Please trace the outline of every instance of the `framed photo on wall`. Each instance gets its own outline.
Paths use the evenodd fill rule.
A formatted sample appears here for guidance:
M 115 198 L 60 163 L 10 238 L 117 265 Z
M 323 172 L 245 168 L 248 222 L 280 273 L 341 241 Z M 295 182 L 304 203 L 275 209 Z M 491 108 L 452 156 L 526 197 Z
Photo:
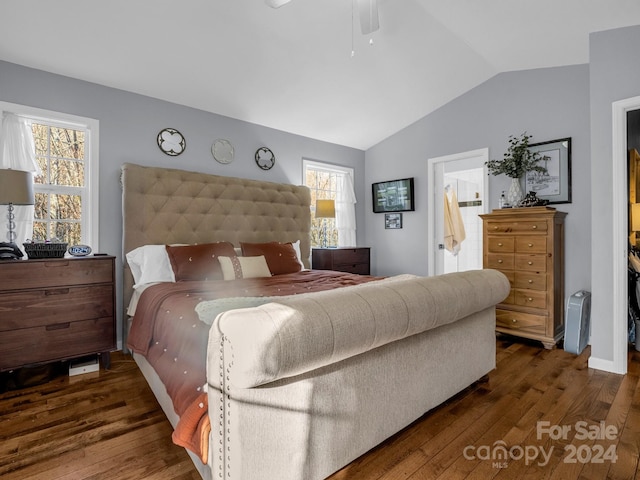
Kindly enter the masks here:
M 385 213 L 385 229 L 402 229 L 402 213 Z
M 526 172 L 524 180 L 524 188 L 525 194 L 532 191 L 536 193 L 537 197 L 547 200 L 552 204 L 571 203 L 571 137 L 529 145 L 529 150 L 533 152 L 538 152 L 543 159 L 539 164 L 547 169 L 547 173 L 532 172 Z

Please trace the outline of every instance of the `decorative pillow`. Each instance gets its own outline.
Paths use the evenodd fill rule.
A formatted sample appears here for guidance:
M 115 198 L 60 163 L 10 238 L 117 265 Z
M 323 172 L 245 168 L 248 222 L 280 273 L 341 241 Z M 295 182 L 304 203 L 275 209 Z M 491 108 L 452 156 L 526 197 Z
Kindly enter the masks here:
M 302 268 L 301 264 L 294 248 L 291 242 L 283 243 L 278 242 L 256 243 L 241 243 L 242 252 L 245 257 L 257 256 L 264 255 L 270 271 L 274 275 L 299 272 Z
M 166 246 L 167 253 L 174 273 L 176 281 L 197 280 L 219 280 L 223 278 L 218 256 L 231 256 L 235 255 L 234 247 L 231 243 L 227 242 L 212 243 L 182 246 Z
M 266 261 L 264 256 L 239 257 L 237 256 L 220 256 L 218 258 L 222 271 L 224 280 L 231 280 L 247 278 L 252 278 L 269 277 L 272 275 Z
M 127 253 L 126 258 L 131 270 L 134 280 L 134 286 L 138 286 L 150 283 L 161 282 L 176 282 L 175 276 L 166 250 L 165 245 L 146 245 L 137 248 Z

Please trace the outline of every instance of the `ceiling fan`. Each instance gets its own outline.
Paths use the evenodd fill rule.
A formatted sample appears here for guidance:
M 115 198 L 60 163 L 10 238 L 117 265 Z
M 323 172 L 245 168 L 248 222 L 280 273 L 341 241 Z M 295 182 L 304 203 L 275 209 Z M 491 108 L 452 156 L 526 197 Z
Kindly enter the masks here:
M 367 35 L 378 30 L 379 28 L 377 0 L 354 0 L 357 5 L 359 14 L 362 33 L 363 35 Z M 272 8 L 278 8 L 290 2 L 292 0 L 265 0 L 265 3 Z

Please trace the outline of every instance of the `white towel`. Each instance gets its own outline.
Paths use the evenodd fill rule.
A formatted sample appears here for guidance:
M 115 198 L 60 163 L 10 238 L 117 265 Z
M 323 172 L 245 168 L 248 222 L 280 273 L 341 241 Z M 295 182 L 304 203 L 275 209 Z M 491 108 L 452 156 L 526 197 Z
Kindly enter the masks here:
M 466 237 L 464 226 L 455 191 L 451 190 L 451 200 L 445 192 L 444 201 L 444 238 L 445 248 L 454 255 L 458 254 L 461 248 L 461 243 Z

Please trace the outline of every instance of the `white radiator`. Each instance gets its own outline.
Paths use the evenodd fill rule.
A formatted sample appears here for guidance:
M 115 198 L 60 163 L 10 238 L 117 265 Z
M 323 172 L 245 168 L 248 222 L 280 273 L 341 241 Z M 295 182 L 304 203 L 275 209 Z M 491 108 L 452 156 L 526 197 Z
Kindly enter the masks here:
M 586 291 L 579 291 L 568 297 L 565 323 L 564 350 L 571 353 L 578 354 L 582 352 L 589 342 L 590 325 L 591 293 Z

